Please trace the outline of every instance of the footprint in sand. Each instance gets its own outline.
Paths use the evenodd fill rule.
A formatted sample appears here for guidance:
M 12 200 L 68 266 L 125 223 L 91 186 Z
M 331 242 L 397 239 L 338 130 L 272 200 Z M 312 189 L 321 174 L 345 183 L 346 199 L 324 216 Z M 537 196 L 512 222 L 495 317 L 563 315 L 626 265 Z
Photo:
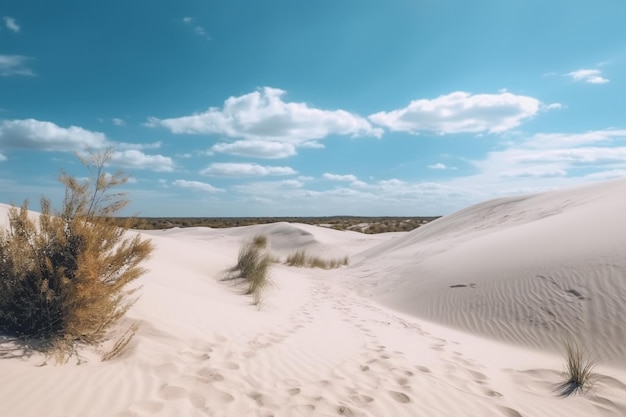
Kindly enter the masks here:
M 151 414 L 155 414 L 163 409 L 164 405 L 164 403 L 160 401 L 146 400 L 148 401 L 143 401 L 135 404 L 135 407 L 139 409 L 143 410 Z
M 253 392 L 246 395 L 250 398 L 255 401 L 258 407 L 263 407 L 264 405 L 264 397 L 261 393 L 255 392 Z
M 217 389 L 210 385 L 202 386 L 202 394 L 209 404 L 219 403 L 223 404 L 232 402 L 235 398 L 230 394 L 226 392 Z
M 291 406 L 290 413 L 287 415 L 310 415 L 311 412 L 315 411 L 316 407 L 314 405 L 310 404 L 299 404 L 301 405 L 296 405 L 292 407 Z
M 400 377 L 396 379 L 396 381 L 399 385 L 404 386 L 408 384 L 408 379 L 403 377 Z
M 160 378 L 168 380 L 173 378 L 174 377 L 179 374 L 179 370 L 178 368 L 175 364 L 171 363 L 166 363 L 156 367 L 156 372 L 157 374 Z
M 237 363 L 231 362 L 226 362 L 222 364 L 225 369 L 233 370 L 237 370 L 239 369 L 239 365 Z
M 224 380 L 224 377 L 220 373 L 213 369 L 209 368 L 201 368 L 197 373 L 197 377 L 203 382 L 208 383 L 222 381 Z
M 362 405 L 370 403 L 374 401 L 374 398 L 370 396 L 366 395 L 357 394 L 357 395 L 350 396 L 350 399 L 358 405 Z
M 504 396 L 500 393 L 496 391 L 489 389 L 485 389 L 483 393 L 487 396 L 492 397 L 501 397 Z
M 500 409 L 506 417 L 523 417 L 522 414 L 521 414 L 517 411 L 508 407 L 501 406 Z
M 196 392 L 191 392 L 193 393 L 189 393 L 189 400 L 194 407 L 200 409 L 206 409 L 207 405 L 206 398 L 202 395 L 201 394 Z
M 185 388 L 177 386 L 165 384 L 159 390 L 159 395 L 162 399 L 167 400 L 175 400 L 187 397 L 187 391 Z
M 400 403 L 410 403 L 411 401 L 410 397 L 407 395 L 403 393 L 395 391 L 388 391 L 388 392 L 391 397 L 391 398 Z
M 474 382 L 481 383 L 485 382 L 488 379 L 487 376 L 479 372 L 471 370 L 472 369 L 467 369 L 467 372 L 471 375 L 474 380 Z

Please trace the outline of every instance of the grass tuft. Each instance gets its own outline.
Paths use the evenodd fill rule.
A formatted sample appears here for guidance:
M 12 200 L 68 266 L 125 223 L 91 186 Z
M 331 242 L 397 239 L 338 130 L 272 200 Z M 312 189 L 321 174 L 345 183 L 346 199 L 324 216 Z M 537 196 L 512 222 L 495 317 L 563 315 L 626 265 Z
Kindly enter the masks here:
M 595 366 L 596 362 L 587 351 L 574 342 L 569 341 L 566 345 L 565 370 L 564 375 L 565 381 L 557 386 L 555 390 L 559 397 L 568 397 L 575 394 L 582 394 L 590 387 L 594 376 L 593 370 Z
M 262 299 L 262 295 L 269 282 L 269 271 L 271 259 L 266 250 L 267 244 L 267 237 L 262 235 L 257 235 L 249 241 L 244 243 L 239 252 L 237 264 L 227 271 L 226 280 L 241 279 L 247 283 L 247 287 L 245 294 L 252 295 L 254 305 L 259 305 Z
M 298 250 L 288 256 L 285 263 L 289 266 L 313 268 L 330 269 L 337 268 L 341 266 L 348 265 L 349 261 L 348 257 L 332 259 L 328 260 L 315 256 L 308 255 L 305 250 Z

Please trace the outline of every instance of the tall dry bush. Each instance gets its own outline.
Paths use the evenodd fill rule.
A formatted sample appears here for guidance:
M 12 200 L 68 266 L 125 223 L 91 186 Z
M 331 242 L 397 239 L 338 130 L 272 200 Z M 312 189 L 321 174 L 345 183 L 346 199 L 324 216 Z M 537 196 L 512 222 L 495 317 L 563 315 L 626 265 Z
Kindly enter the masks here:
M 102 341 L 108 329 L 122 317 L 135 301 L 134 290 L 127 286 L 146 271 L 140 265 L 151 254 L 152 246 L 149 240 L 142 240 L 137 234 L 133 237 L 126 235 L 127 227 L 120 227 L 114 224 L 111 217 L 128 204 L 124 193 L 111 193 L 111 189 L 127 182 L 129 177 L 119 172 L 110 175 L 104 171 L 112 156 L 111 150 L 88 154 L 87 158 L 78 157 L 91 174 L 87 180 L 80 180 L 63 172 L 59 179 L 66 189 L 61 211 L 53 212 L 49 200 L 43 196 L 41 200 L 41 213 L 36 220 L 29 216 L 27 200 L 20 208 L 12 207 L 9 212 L 9 226 L 7 230 L 0 230 L 0 333 L 26 340 L 38 339 L 44 349 L 61 346 L 71 353 L 77 344 L 96 344 Z

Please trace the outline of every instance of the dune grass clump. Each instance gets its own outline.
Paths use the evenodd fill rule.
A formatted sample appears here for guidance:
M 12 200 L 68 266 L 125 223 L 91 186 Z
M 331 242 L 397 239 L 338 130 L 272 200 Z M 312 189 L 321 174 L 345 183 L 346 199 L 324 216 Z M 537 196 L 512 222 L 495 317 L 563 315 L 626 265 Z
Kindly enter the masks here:
M 348 265 L 349 261 L 347 256 L 328 260 L 315 256 L 310 255 L 304 250 L 298 250 L 288 256 L 285 263 L 289 266 L 313 268 L 330 269 L 337 268 L 341 266 Z
M 152 248 L 150 241 L 126 235 L 127 228 L 113 224 L 110 218 L 128 203 L 121 193 L 111 194 L 110 189 L 126 182 L 129 178 L 121 173 L 109 174 L 104 172 L 105 164 L 111 160 L 111 150 L 99 153 L 91 153 L 89 159 L 79 158 L 92 174 L 90 179 L 81 181 L 65 173 L 61 174 L 60 181 L 65 187 L 65 196 L 61 211 L 53 213 L 49 199 L 42 197 L 41 202 L 41 213 L 36 220 L 29 216 L 27 200 L 20 208 L 14 207 L 9 210 L 9 225 L 7 230 L 0 230 L 0 333 L 24 341 L 37 341 L 38 348 L 53 353 L 56 358 L 71 356 L 78 344 L 94 345 L 102 342 L 110 328 L 122 317 L 135 301 L 132 296 L 135 291 L 127 286 L 146 271 L 139 266 L 150 255 Z
M 582 394 L 590 388 L 594 375 L 593 369 L 594 369 L 596 362 L 586 350 L 582 348 L 576 343 L 571 341 L 566 344 L 565 368 L 564 375 L 565 381 L 557 386 L 555 390 L 560 397 L 568 397 L 575 394 Z
M 256 235 L 250 240 L 244 243 L 239 252 L 237 264 L 228 270 L 227 280 L 238 279 L 244 280 L 247 284 L 247 288 L 245 294 L 252 295 L 254 305 L 259 305 L 262 299 L 262 295 L 269 282 L 269 270 L 271 259 L 266 250 L 267 246 L 267 237 L 263 235 Z

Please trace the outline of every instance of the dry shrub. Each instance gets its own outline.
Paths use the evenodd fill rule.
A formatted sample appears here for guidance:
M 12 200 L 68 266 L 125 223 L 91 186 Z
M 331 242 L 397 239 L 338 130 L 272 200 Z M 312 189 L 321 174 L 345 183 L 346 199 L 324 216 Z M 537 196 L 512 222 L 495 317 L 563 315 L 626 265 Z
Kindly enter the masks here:
M 139 265 L 151 254 L 152 244 L 138 236 L 128 237 L 125 228 L 114 225 L 109 217 L 124 207 L 128 202 L 121 193 L 111 194 L 110 189 L 127 181 L 128 177 L 118 172 L 111 175 L 104 172 L 105 165 L 111 158 L 111 150 L 98 153 L 91 153 L 88 159 L 78 157 L 91 173 L 90 179 L 81 181 L 62 172 L 60 180 L 65 186 L 65 196 L 61 212 L 53 213 L 48 198 L 41 199 L 41 213 L 36 222 L 28 214 L 28 202 L 9 210 L 9 229 L 0 231 L 0 333 L 24 340 L 38 339 L 45 350 L 58 346 L 65 353 L 73 353 L 77 344 L 98 344 L 103 340 L 108 329 L 122 317 L 135 301 L 132 295 L 135 291 L 127 286 L 145 272 Z

